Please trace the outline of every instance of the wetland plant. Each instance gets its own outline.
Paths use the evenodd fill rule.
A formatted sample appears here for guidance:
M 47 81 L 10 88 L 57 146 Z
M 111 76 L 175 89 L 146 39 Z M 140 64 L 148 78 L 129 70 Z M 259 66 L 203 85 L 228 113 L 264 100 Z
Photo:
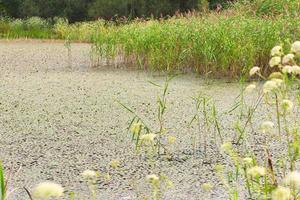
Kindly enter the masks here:
M 163 198 L 163 194 L 169 189 L 173 188 L 173 183 L 169 180 L 167 176 L 163 175 L 158 176 L 154 174 L 153 174 L 146 176 L 147 181 L 149 184 L 151 188 L 151 194 L 152 200 L 162 200 Z M 144 200 L 148 200 L 148 198 L 144 198 Z
M 151 161 L 154 156 L 159 156 L 163 154 L 168 155 L 166 156 L 171 156 L 167 146 L 169 144 L 173 144 L 176 140 L 176 138 L 172 136 L 167 136 L 168 129 L 165 126 L 165 115 L 167 107 L 167 97 L 169 86 L 169 82 L 175 77 L 167 78 L 163 86 L 159 85 L 155 83 L 149 82 L 156 87 L 162 88 L 162 94 L 157 97 L 157 105 L 158 109 L 157 116 L 158 126 L 158 130 L 154 130 L 148 126 L 143 118 L 138 115 L 134 110 L 125 105 L 119 101 L 117 101 L 120 105 L 133 115 L 133 117 L 130 121 L 128 129 L 131 133 L 132 137 L 132 141 L 134 142 L 136 150 L 140 151 L 142 148 Z
M 68 65 L 68 68 L 71 69 L 72 67 L 72 57 L 71 46 L 71 42 L 68 36 L 67 39 L 65 41 L 64 45 L 67 50 Z
M 92 170 L 86 170 L 81 174 L 82 176 L 85 180 L 87 184 L 91 194 L 91 200 L 96 200 L 97 196 L 96 191 L 96 184 L 97 180 L 100 175 L 100 173 L 98 172 L 96 172 Z
M 214 145 L 218 146 L 219 140 L 222 144 L 223 142 L 223 136 L 221 132 L 220 122 L 219 121 L 219 117 L 215 103 L 211 98 L 205 96 L 199 95 L 197 97 L 193 97 L 193 99 L 195 103 L 195 108 L 196 112 L 189 125 L 190 127 L 195 122 L 198 130 L 197 134 L 200 135 L 199 141 L 204 144 L 202 144 L 203 150 L 205 157 L 207 154 L 207 147 L 209 140 L 207 139 L 212 137 L 210 136 L 213 135 Z M 194 135 L 192 140 L 194 153 L 195 153 L 197 149 L 199 149 L 198 145 L 197 144 L 198 139 L 197 135 Z
M 35 187 L 33 190 L 33 198 L 36 200 L 45 200 L 54 199 L 58 199 L 63 196 L 64 190 L 64 188 L 59 184 L 52 182 L 44 182 L 35 186 Z
M 224 169 L 224 167 L 218 167 L 218 172 L 223 183 L 230 192 L 230 199 L 241 199 L 242 181 L 248 193 L 247 198 L 254 199 L 295 200 L 300 198 L 300 183 L 300 175 L 296 168 L 298 161 L 300 148 L 299 132 L 297 116 L 294 112 L 299 103 L 295 103 L 299 87 L 300 61 L 300 42 L 298 41 L 291 45 L 290 52 L 285 55 L 282 46 L 275 46 L 271 52 L 270 67 L 273 72 L 267 77 L 262 76 L 260 67 L 255 67 L 250 70 L 250 76 L 257 75 L 265 80 L 261 90 L 262 95 L 260 95 L 259 99 L 263 98 L 269 114 L 267 119 L 260 124 L 259 132 L 264 154 L 261 158 L 255 156 L 253 150 L 241 151 L 238 147 L 235 149 L 231 142 L 224 143 L 221 149 L 232 161 L 233 168 Z M 274 143 L 280 145 L 282 149 L 280 155 L 272 152 Z M 253 116 L 257 106 L 262 106 L 258 100 L 251 109 L 250 115 Z M 256 85 L 251 84 L 246 88 L 249 92 L 257 89 Z

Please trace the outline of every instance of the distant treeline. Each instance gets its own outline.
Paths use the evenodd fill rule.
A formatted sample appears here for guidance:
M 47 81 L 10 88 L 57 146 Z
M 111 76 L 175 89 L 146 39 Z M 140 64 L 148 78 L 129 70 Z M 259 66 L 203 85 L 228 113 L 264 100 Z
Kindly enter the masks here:
M 158 17 L 172 15 L 177 11 L 184 12 L 196 9 L 204 9 L 201 7 L 210 7 L 211 9 L 215 8 L 217 4 L 225 4 L 232 1 L 228 0 L 0 0 L 0 16 L 6 16 L 16 18 L 25 18 L 35 16 L 46 18 L 61 17 L 68 18 L 71 22 L 77 21 L 90 20 L 100 18 L 110 19 L 117 16 L 123 16 L 135 18 L 136 17 Z

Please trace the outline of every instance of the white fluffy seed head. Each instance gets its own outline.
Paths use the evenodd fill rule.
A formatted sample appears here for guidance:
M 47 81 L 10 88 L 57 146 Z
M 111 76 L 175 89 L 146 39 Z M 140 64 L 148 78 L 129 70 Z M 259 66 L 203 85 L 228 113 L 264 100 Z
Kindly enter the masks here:
M 300 41 L 297 41 L 292 44 L 291 49 L 292 53 L 295 53 L 296 55 L 300 55 Z
M 283 50 L 281 46 L 275 46 L 271 51 L 271 55 L 272 57 L 277 56 L 282 56 L 283 54 Z
M 45 199 L 47 200 L 51 198 L 58 198 L 62 196 L 64 191 L 63 187 L 59 184 L 58 184 L 51 182 L 45 182 L 38 184 L 33 190 L 33 197 L 36 199 Z
M 261 127 L 261 131 L 264 133 L 272 133 L 274 127 L 274 123 L 270 121 L 266 121 L 262 123 L 260 129 Z
M 281 57 L 279 56 L 274 56 L 276 57 L 272 57 L 269 62 L 269 64 L 271 68 L 277 66 L 279 66 L 281 63 Z
M 158 176 L 154 174 L 150 174 L 152 175 L 149 175 L 146 177 L 147 181 L 151 183 L 151 184 L 155 184 L 159 183 L 159 179 L 160 180 Z
M 256 85 L 255 84 L 252 84 L 248 85 L 245 89 L 246 94 L 247 93 L 251 93 L 256 87 Z
M 293 70 L 292 66 L 287 65 L 282 68 L 282 73 L 286 74 L 290 74 L 294 71 Z
M 296 65 L 295 65 L 293 66 L 292 67 L 292 74 L 296 75 L 300 75 L 300 67 Z
M 287 185 L 294 188 L 299 188 L 300 186 L 300 173 L 296 171 L 294 171 L 290 173 L 285 177 L 284 182 Z
M 295 55 L 293 54 L 289 54 L 285 55 L 282 59 L 282 64 L 286 65 L 292 63 L 293 63 L 293 62 Z
M 260 68 L 256 66 L 252 68 L 251 68 L 249 72 L 249 75 L 252 76 L 256 74 L 260 71 Z
M 293 102 L 287 99 L 284 99 L 281 104 L 283 110 L 287 111 L 291 111 L 293 108 Z
M 266 169 L 263 167 L 258 166 L 254 166 L 254 167 L 248 169 L 247 172 L 248 175 L 253 178 L 261 177 L 266 175 Z
M 156 134 L 150 133 L 151 134 L 146 134 L 141 136 L 140 139 L 141 140 L 145 142 L 153 142 L 157 135 Z
M 272 193 L 272 200 L 290 200 L 292 199 L 292 195 L 290 189 L 288 188 L 284 188 L 286 187 L 279 186 L 279 187 L 275 189 Z
M 82 177 L 86 178 L 87 179 L 93 179 L 97 177 L 98 175 L 98 173 L 92 170 L 85 170 L 85 171 L 81 173 Z
M 243 158 L 243 163 L 246 165 L 251 165 L 253 163 L 253 159 L 249 157 L 245 157 L 247 158 Z
M 263 91 L 264 93 L 268 93 L 274 91 L 280 87 L 282 85 L 283 81 L 284 80 L 278 79 L 272 79 L 270 80 L 265 82 L 264 86 L 263 87 Z
M 264 93 L 268 93 L 276 89 L 277 87 L 276 83 L 273 81 L 267 81 L 264 85 L 263 89 Z

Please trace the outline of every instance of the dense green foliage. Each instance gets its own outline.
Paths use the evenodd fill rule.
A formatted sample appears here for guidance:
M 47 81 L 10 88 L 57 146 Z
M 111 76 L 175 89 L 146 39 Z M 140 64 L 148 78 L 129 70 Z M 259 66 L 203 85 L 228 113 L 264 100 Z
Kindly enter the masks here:
M 56 35 L 53 30 L 52 22 L 49 20 L 44 20 L 38 17 L 33 17 L 25 20 L 19 19 L 14 20 L 7 18 L 2 18 L 0 21 L 0 38 L 20 38 L 24 37 L 29 38 L 58 38 L 54 35 Z
M 101 56 L 119 60 L 120 51 L 125 54 L 125 63 L 161 70 L 182 70 L 190 68 L 201 73 L 225 74 L 233 76 L 247 73 L 250 68 L 255 65 L 263 66 L 267 66 L 269 59 L 269 49 L 276 44 L 288 44 L 287 38 L 293 41 L 300 37 L 300 23 L 299 18 L 278 18 L 275 20 L 264 19 L 256 17 L 238 15 L 236 16 L 190 17 L 189 19 L 183 18 L 178 19 L 174 18 L 164 21 L 137 22 L 125 26 L 112 28 L 104 34 L 98 34 L 95 38 L 96 48 Z
M 300 1 L 298 0 L 241 0 L 234 4 L 236 8 L 237 9 L 238 9 L 242 12 L 250 14 L 254 13 L 258 16 L 262 17 L 266 16 L 270 17 L 283 16 L 298 16 L 299 18 L 300 10 Z
M 78 21 L 90 19 L 103 18 L 109 19 L 115 16 L 140 17 L 144 16 L 148 17 L 153 16 L 159 17 L 162 15 L 171 15 L 178 11 L 186 11 L 201 8 L 204 2 L 208 0 L 108 0 L 46 0 L 0 0 L 0 15 L 4 16 L 5 15 L 16 18 L 23 18 L 37 16 L 45 18 L 62 17 L 68 18 L 71 21 Z M 226 2 L 229 0 L 211 0 L 211 6 L 214 7 L 217 2 Z

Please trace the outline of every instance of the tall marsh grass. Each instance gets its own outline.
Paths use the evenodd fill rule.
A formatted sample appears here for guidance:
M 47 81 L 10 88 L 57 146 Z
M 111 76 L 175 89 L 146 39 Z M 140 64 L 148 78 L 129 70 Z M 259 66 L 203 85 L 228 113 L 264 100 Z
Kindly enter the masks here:
M 298 18 L 277 18 L 276 20 L 266 19 L 253 16 L 236 15 L 230 16 L 218 15 L 202 16 L 198 16 L 174 18 L 163 21 L 145 21 L 141 22 L 137 21 L 133 23 L 119 27 L 113 27 L 105 33 L 96 35 L 93 40 L 93 42 L 100 56 L 117 60 L 124 57 L 122 64 L 126 63 L 144 68 L 148 68 L 156 70 L 181 70 L 191 69 L 204 74 L 209 73 L 234 76 L 244 74 L 254 65 L 267 66 L 269 55 L 269 49 L 278 44 L 288 44 L 290 40 L 294 40 L 300 36 L 300 22 Z

